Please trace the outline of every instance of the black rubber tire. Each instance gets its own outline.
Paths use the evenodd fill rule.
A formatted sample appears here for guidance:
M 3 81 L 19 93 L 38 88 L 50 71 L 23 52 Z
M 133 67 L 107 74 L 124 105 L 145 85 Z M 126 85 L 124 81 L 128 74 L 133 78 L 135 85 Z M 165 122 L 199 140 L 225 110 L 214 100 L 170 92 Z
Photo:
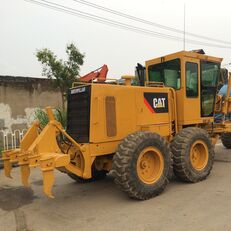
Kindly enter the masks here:
M 113 157 L 113 174 L 115 177 L 115 182 L 119 188 L 123 191 L 128 194 L 129 197 L 140 200 L 145 200 L 158 195 L 164 190 L 170 179 L 172 175 L 172 156 L 170 150 L 169 145 L 165 139 L 159 135 L 154 133 L 143 131 L 145 132 L 137 132 L 128 136 L 120 143 L 116 152 Z M 152 146 L 153 146 L 159 149 L 163 156 L 164 162 L 164 167 L 162 176 L 160 177 L 158 181 L 152 184 L 146 184 L 140 180 L 138 176 L 136 167 L 138 158 L 143 149 Z
M 223 146 L 227 148 L 227 149 L 231 149 L 231 133 L 222 133 L 221 135 L 221 139 Z
M 205 179 L 209 175 L 211 170 L 213 166 L 214 156 L 214 147 L 206 131 L 200 128 L 189 127 L 180 131 L 174 138 L 170 146 L 173 154 L 173 170 L 176 176 L 183 181 L 188 182 L 194 183 Z M 193 167 L 190 161 L 190 151 L 191 145 L 197 140 L 201 140 L 207 144 L 208 150 L 208 162 L 204 169 L 199 171 L 194 168 Z
M 107 171 L 103 170 L 99 171 L 95 170 L 92 173 L 92 178 L 88 179 L 85 179 L 78 176 L 72 173 L 67 173 L 69 177 L 76 181 L 78 183 L 88 183 L 104 179 L 106 177 L 107 173 Z

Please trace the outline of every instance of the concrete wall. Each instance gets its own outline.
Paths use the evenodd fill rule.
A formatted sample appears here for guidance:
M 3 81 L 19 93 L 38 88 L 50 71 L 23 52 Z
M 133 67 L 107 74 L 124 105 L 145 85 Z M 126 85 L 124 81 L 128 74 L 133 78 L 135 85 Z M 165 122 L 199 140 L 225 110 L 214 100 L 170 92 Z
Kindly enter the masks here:
M 18 129 L 22 130 L 22 129 L 26 128 L 33 119 L 33 113 L 35 108 L 39 107 L 43 108 L 47 106 L 57 107 L 61 107 L 61 94 L 58 90 L 54 88 L 54 85 L 52 81 L 48 79 L 21 77 L 4 76 L 0 76 L 0 129 L 11 131 Z

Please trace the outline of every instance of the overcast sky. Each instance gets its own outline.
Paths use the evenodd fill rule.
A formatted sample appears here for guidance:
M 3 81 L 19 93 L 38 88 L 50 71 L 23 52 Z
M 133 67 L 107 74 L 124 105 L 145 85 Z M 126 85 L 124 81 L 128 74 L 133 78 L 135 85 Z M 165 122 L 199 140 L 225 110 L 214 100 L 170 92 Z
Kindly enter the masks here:
M 32 4 L 23 0 L 0 0 L 0 75 L 6 75 L 29 76 L 41 77 L 41 66 L 36 59 L 35 54 L 36 49 L 45 48 L 49 48 L 61 58 L 65 59 L 65 47 L 67 43 L 72 42 L 76 44 L 80 51 L 86 53 L 85 62 L 81 70 L 81 74 L 86 73 L 104 64 L 109 65 L 109 76 L 118 78 L 124 74 L 134 74 L 134 68 L 137 62 L 143 63 L 147 60 L 170 53 L 179 51 L 183 49 L 183 42 L 153 37 L 105 25 Z M 186 5 L 186 31 L 213 38 L 229 41 L 231 42 L 231 18 L 230 13 L 231 5 L 231 1 L 197 0 L 192 1 L 174 0 L 141 0 L 126 1 L 124 0 L 87 0 L 87 1 L 141 18 L 171 27 L 183 30 L 184 6 L 184 1 Z M 80 4 L 71 0 L 48 0 L 50 1 L 103 17 L 162 33 L 182 37 L 183 35 L 138 23 L 98 10 Z M 231 62 L 231 49 L 227 49 L 212 47 L 208 47 L 201 45 L 194 45 L 186 43 L 186 50 L 201 48 L 205 50 L 207 54 L 224 58 L 223 64 Z M 212 41 L 206 41 L 201 39 L 190 37 L 190 39 L 213 43 Z M 231 46 L 226 44 L 219 45 Z

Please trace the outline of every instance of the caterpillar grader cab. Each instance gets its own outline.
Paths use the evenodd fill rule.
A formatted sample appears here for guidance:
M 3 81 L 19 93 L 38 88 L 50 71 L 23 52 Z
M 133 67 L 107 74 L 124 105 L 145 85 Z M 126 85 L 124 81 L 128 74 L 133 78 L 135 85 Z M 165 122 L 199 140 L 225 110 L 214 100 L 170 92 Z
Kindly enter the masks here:
M 209 56 L 197 51 L 183 51 L 146 61 L 145 68 L 138 69 L 141 84 L 137 86 L 131 85 L 132 76 L 123 76 L 124 84 L 111 84 L 106 81 L 74 83 L 68 94 L 67 119 L 67 129 L 65 130 L 55 118 L 50 107 L 46 109 L 50 121 L 42 131 L 37 120 L 33 123 L 21 142 L 20 148 L 15 150 L 7 150 L 3 152 L 5 175 L 11 177 L 11 164 L 17 162 L 21 170 L 22 185 L 29 186 L 28 178 L 33 167 L 40 167 L 42 174 L 45 194 L 52 198 L 52 187 L 54 183 L 54 169 L 59 170 L 78 182 L 88 182 L 105 177 L 107 173 L 111 171 L 118 186 L 131 197 L 142 200 L 150 198 L 161 193 L 169 182 L 173 173 L 183 181 L 190 182 L 197 182 L 205 179 L 212 169 L 214 156 L 214 146 L 220 136 L 225 148 L 231 148 L 231 122 L 226 115 L 231 113 L 231 100 L 230 96 L 231 78 L 229 77 L 227 93 L 223 98 L 217 94 L 217 88 L 220 83 L 220 72 L 221 58 Z M 219 123 L 215 122 L 214 118 L 215 112 L 223 115 Z

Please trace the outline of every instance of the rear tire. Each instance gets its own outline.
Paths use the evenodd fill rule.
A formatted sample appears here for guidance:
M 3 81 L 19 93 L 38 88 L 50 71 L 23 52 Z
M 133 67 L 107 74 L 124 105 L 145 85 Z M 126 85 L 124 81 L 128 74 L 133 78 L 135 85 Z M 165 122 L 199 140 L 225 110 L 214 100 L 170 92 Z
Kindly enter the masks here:
M 129 197 L 141 200 L 145 200 L 155 196 L 159 194 L 164 190 L 170 179 L 172 175 L 172 158 L 169 146 L 167 142 L 164 138 L 157 134 L 149 132 L 137 132 L 128 136 L 119 144 L 118 149 L 113 158 L 113 171 L 115 178 L 115 182 L 119 187 L 123 191 L 128 194 Z
M 213 165 L 214 155 L 214 148 L 210 139 L 206 131 L 202 129 L 193 127 L 189 127 L 180 131 L 174 138 L 171 144 L 171 150 L 173 154 L 173 169 L 176 176 L 183 181 L 190 182 L 194 183 L 205 179 L 209 175 Z
M 227 149 L 231 149 L 231 133 L 222 133 L 221 135 L 221 139 L 223 146 L 227 148 Z

